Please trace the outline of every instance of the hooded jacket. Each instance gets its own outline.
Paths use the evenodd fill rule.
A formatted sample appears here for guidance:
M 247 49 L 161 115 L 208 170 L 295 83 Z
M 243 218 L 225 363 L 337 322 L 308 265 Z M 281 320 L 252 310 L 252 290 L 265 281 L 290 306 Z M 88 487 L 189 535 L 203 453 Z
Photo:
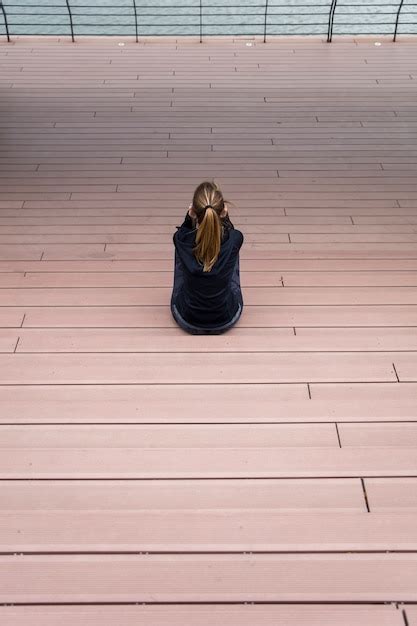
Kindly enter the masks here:
M 239 256 L 239 252 L 244 240 L 243 234 L 234 227 L 228 216 L 221 221 L 224 227 L 219 256 L 210 272 L 203 272 L 203 264 L 198 261 L 194 255 L 193 250 L 196 244 L 196 232 L 195 221 L 187 214 L 182 225 L 178 226 L 173 238 L 176 254 L 176 262 L 180 264 L 183 274 L 183 283 L 175 301 L 177 309 L 184 320 L 193 325 L 203 328 L 215 328 L 229 322 L 237 312 L 242 296 L 240 290 L 232 289 L 232 279 Z

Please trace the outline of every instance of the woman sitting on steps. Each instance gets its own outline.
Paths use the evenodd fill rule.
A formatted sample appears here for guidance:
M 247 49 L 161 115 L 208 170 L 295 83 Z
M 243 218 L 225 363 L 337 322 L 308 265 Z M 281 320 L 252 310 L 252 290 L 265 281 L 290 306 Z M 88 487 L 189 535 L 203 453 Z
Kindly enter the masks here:
M 171 304 L 172 315 L 180 327 L 192 334 L 220 334 L 228 330 L 238 321 L 243 309 L 243 302 L 240 284 L 239 267 L 239 252 L 244 239 L 243 234 L 235 228 L 230 220 L 227 207 L 221 191 L 214 182 L 205 181 L 198 185 L 194 193 L 193 199 L 182 225 L 178 226 L 173 238 L 175 249 L 175 264 L 174 283 Z

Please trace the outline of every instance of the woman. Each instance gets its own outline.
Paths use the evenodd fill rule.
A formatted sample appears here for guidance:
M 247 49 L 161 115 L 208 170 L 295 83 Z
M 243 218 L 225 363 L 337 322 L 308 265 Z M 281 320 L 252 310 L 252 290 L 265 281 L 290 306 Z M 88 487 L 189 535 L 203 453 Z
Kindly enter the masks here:
M 192 334 L 220 334 L 232 327 L 238 321 L 243 309 L 243 302 L 240 284 L 239 269 L 239 252 L 244 239 L 243 234 L 235 228 L 229 218 L 227 206 L 220 189 L 214 182 L 204 181 L 196 188 L 192 202 L 182 225 L 178 227 L 173 237 L 175 248 L 175 265 L 174 284 L 171 302 L 172 315 L 180 327 Z

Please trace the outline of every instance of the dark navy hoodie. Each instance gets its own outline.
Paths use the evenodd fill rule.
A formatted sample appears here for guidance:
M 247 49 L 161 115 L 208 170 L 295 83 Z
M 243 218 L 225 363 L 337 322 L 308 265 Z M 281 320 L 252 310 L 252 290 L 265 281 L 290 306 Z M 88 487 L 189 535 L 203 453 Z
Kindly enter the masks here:
M 177 259 L 181 267 L 184 281 L 181 289 L 176 298 L 175 303 L 178 311 L 185 321 L 196 326 L 204 328 L 213 328 L 225 324 L 231 320 L 237 312 L 242 297 L 240 290 L 232 289 L 232 280 L 239 254 L 244 238 L 242 233 L 234 227 L 228 216 L 222 220 L 224 229 L 219 256 L 210 272 L 203 272 L 203 264 L 196 259 L 192 250 L 195 246 L 196 232 L 195 221 L 187 214 L 182 226 L 177 226 L 177 230 L 173 236 Z

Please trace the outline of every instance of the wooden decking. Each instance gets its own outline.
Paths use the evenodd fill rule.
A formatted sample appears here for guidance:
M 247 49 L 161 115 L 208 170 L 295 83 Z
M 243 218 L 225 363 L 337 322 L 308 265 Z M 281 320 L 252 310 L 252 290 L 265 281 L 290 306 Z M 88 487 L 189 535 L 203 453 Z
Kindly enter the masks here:
M 1 110 L 0 129 L 0 407 L 0 622 L 9 626 L 131 626 L 216 626 L 417 626 L 417 41 L 337 40 L 331 46 L 317 39 L 280 39 L 266 44 L 250 39 L 213 39 L 201 45 L 191 40 L 160 39 L 118 46 L 118 39 L 60 40 L 28 38 L 0 44 Z M 213 176 L 236 207 L 231 209 L 232 220 L 245 234 L 240 268 L 245 308 L 238 326 L 222 337 L 188 336 L 174 325 L 169 307 L 173 274 L 172 234 L 185 215 L 195 185 Z

